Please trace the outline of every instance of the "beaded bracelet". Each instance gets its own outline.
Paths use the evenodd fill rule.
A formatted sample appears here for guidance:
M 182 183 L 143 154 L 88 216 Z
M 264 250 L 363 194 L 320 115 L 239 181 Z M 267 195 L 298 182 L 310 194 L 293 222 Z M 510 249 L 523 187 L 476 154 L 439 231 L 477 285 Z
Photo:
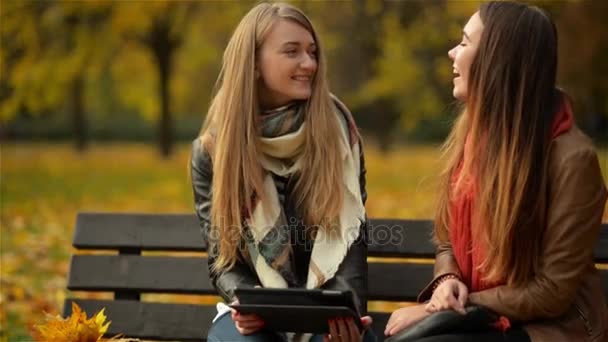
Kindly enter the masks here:
M 446 274 L 437 279 L 434 284 L 432 288 L 432 292 L 430 293 L 434 293 L 434 292 L 440 284 L 449 279 L 455 279 L 459 280 L 460 279 L 457 275 L 453 274 L 449 273 L 451 274 Z

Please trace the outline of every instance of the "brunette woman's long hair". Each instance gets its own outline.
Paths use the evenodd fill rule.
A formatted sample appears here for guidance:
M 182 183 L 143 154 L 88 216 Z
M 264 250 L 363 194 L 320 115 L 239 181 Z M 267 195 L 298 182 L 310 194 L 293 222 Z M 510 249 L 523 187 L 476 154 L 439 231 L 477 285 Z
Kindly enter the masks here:
M 450 203 L 456 195 L 458 187 L 452 187 L 456 170 L 462 167 L 461 175 L 472 175 L 477 183 L 472 221 L 476 223 L 472 235 L 482 238 L 487 247 L 486 258 L 480 267 L 487 281 L 502 281 L 515 286 L 525 283 L 533 276 L 538 266 L 542 237 L 546 221 L 548 151 L 552 124 L 557 107 L 564 96 L 556 87 L 557 57 L 557 34 L 555 26 L 547 14 L 537 7 L 517 3 L 500 1 L 484 3 L 479 10 L 483 28 L 477 52 L 472 62 L 464 107 L 444 145 L 444 156 L 447 160 L 442 176 L 434 237 L 437 243 L 449 241 Z M 470 143 L 470 158 L 461 166 L 467 135 Z

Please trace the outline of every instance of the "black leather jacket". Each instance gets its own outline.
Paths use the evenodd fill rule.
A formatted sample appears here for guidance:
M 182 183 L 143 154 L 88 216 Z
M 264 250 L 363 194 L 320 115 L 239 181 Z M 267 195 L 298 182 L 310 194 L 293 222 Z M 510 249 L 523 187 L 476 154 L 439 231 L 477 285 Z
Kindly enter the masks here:
M 210 155 L 203 147 L 199 137 L 192 142 L 191 165 L 191 177 L 194 195 L 195 207 L 204 239 L 210 247 L 208 260 L 209 272 L 213 285 L 226 302 L 234 301 L 234 288 L 239 287 L 253 287 L 260 284 L 254 269 L 246 262 L 239 260 L 233 268 L 219 273 L 213 272 L 211 267 L 217 255 L 208 242 L 208 237 L 210 225 L 211 186 L 213 177 L 213 169 Z M 367 242 L 368 228 L 367 220 L 361 226 L 361 233 L 359 239 L 352 245 L 334 277 L 326 282 L 322 287 L 323 289 L 342 290 L 352 290 L 355 294 L 355 298 L 361 314 L 365 314 L 367 310 Z M 367 197 L 365 175 L 366 171 L 364 163 L 363 152 L 361 147 L 360 160 L 361 164 L 360 181 L 361 193 L 364 204 Z M 297 269 L 298 275 L 305 282 L 307 274 L 307 267 Z M 310 249 L 307 254 L 294 252 L 294 259 L 310 258 Z M 295 210 L 285 209 L 288 220 L 295 215 Z M 286 197 L 290 197 L 287 192 Z

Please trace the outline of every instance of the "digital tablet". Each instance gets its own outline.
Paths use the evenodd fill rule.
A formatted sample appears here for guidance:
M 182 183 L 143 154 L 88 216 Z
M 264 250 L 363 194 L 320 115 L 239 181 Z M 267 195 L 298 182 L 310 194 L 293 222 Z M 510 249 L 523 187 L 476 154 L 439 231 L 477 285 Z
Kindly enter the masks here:
M 329 333 L 328 320 L 340 317 L 344 318 L 351 317 L 356 325 L 362 330 L 360 315 L 354 301 L 354 294 L 350 291 L 317 290 L 294 289 L 245 288 L 236 288 L 235 294 L 240 304 L 229 305 L 244 315 L 253 313 L 261 317 L 265 323 L 265 328 L 273 331 L 286 332 L 319 333 Z

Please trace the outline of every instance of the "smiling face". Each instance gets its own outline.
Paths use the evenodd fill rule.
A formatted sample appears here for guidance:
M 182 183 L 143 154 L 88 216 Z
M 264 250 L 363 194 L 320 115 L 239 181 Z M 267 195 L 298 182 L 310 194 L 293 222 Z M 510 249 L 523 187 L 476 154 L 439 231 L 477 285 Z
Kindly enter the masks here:
M 312 34 L 302 26 L 293 21 L 285 19 L 280 19 L 273 26 L 261 46 L 258 57 L 257 65 L 259 88 L 258 94 L 261 106 L 266 109 L 279 107 L 295 100 L 307 100 L 312 94 L 312 84 L 317 68 L 317 48 Z
M 468 93 L 468 84 L 470 68 L 473 60 L 477 52 L 483 29 L 483 24 L 479 14 L 477 11 L 469 20 L 463 30 L 463 35 L 461 43 L 456 46 L 449 51 L 448 54 L 453 63 L 453 69 L 454 77 L 453 82 L 454 86 L 453 91 L 453 96 L 460 101 L 465 101 Z

